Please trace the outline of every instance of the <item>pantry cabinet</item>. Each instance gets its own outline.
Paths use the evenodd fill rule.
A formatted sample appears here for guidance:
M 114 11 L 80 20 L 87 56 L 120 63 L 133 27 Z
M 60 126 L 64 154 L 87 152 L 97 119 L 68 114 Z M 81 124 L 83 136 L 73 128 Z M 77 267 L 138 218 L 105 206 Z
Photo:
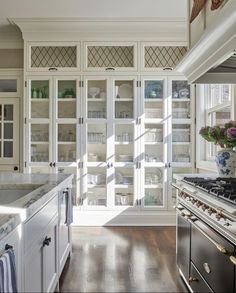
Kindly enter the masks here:
M 26 92 L 27 98 L 25 124 L 26 122 L 25 166 L 26 172 L 37 173 L 52 173 L 56 172 L 71 173 L 75 174 L 73 190 L 74 196 L 76 196 L 77 188 L 78 166 L 78 161 L 80 154 L 80 127 L 78 122 L 81 112 L 80 77 L 62 76 L 64 77 L 54 76 L 35 76 L 27 78 L 26 85 Z
M 75 174 L 73 190 L 74 194 L 74 203 L 80 206 L 82 211 L 98 210 L 103 211 L 126 209 L 139 211 L 144 210 L 167 210 L 172 209 L 172 189 L 168 183 L 171 179 L 172 172 L 190 172 L 194 166 L 192 159 L 194 150 L 192 142 L 194 129 L 193 110 L 193 99 L 190 87 L 182 76 L 166 73 L 161 75 L 108 75 L 87 75 L 80 77 L 63 76 L 45 77 L 37 76 L 27 80 L 27 93 L 28 97 L 27 110 L 27 160 L 26 164 L 29 172 L 63 172 Z

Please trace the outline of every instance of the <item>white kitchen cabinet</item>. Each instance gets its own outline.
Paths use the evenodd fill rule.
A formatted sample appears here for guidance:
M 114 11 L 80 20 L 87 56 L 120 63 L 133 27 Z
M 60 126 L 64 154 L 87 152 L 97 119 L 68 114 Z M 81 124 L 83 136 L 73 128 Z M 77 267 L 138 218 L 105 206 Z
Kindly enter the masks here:
M 21 269 L 22 261 L 22 244 L 21 240 L 22 230 L 22 225 L 19 225 L 11 232 L 5 237 L 0 241 L 0 249 L 1 253 L 4 253 L 6 246 L 7 245 L 12 246 L 12 247 L 14 251 L 16 264 L 17 284 L 18 293 L 23 291 L 22 282 L 22 267 Z
M 109 72 L 111 73 L 115 71 L 121 72 L 120 71 L 124 72 L 137 71 L 138 64 L 137 61 L 137 57 L 138 47 L 137 42 L 129 42 L 84 42 L 83 47 L 85 55 L 83 67 L 84 71 L 89 71 L 93 72 L 98 71 Z
M 138 106 L 137 76 L 95 77 L 84 77 L 84 90 L 83 95 L 85 103 L 83 109 L 84 116 L 82 127 L 82 154 L 81 156 L 83 177 L 82 188 L 82 200 L 83 204 L 82 209 L 89 210 L 105 210 L 116 209 L 124 205 L 127 207 L 136 205 L 136 199 L 137 195 L 134 187 L 134 183 L 136 175 L 136 164 L 138 152 L 137 148 L 138 142 L 137 110 Z
M 53 73 L 63 71 L 63 72 L 78 71 L 80 67 L 80 42 L 27 42 L 26 47 L 27 52 L 26 53 L 26 70 L 30 72 L 46 72 Z
M 58 281 L 58 197 L 56 193 L 55 196 L 39 211 L 31 218 L 23 224 L 24 228 L 24 247 L 23 251 L 24 261 L 23 267 L 24 273 L 24 292 L 52 292 L 54 291 Z
M 26 107 L 26 115 L 25 119 L 26 127 L 25 160 L 25 171 L 33 173 L 52 173 L 56 172 L 67 173 L 71 173 L 75 174 L 73 190 L 74 196 L 76 198 L 76 182 L 78 178 L 78 163 L 80 152 L 80 127 L 78 122 L 81 112 L 80 77 L 65 76 L 61 77 L 57 76 L 35 76 L 27 78 L 26 87 L 27 100 Z

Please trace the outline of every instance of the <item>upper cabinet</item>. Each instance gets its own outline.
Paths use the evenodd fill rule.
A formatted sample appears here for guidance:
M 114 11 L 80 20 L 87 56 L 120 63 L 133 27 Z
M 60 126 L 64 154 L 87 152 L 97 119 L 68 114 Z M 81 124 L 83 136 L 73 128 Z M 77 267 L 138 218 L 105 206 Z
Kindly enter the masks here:
M 84 69 L 87 71 L 104 71 L 108 72 L 121 71 L 137 71 L 137 43 L 133 42 L 84 42 L 84 51 L 85 55 L 84 62 Z
M 175 45 L 173 44 L 163 45 L 160 43 L 149 42 L 151 43 L 142 43 L 141 46 L 141 69 L 144 71 L 170 70 L 174 69 L 179 62 L 186 53 L 187 49 L 186 45 Z
M 80 45 L 79 43 L 68 42 L 64 43 L 58 42 L 46 42 L 44 45 L 44 42 L 33 42 L 27 44 L 26 65 L 27 71 L 36 71 L 36 72 L 40 71 L 54 72 L 61 71 L 65 72 L 66 71 L 78 71 L 80 67 L 79 57 Z

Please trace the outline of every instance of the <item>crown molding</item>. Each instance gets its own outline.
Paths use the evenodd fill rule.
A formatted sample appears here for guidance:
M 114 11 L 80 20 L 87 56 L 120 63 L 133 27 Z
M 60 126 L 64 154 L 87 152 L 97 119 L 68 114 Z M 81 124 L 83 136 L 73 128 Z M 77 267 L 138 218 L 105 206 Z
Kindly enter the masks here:
M 123 37 L 128 39 L 155 39 L 168 40 L 173 39 L 177 41 L 187 41 L 187 26 L 186 19 L 182 18 L 52 18 L 54 19 L 46 18 L 14 18 L 9 20 L 13 24 L 18 26 L 22 32 L 24 40 L 72 40 L 77 40 L 81 38 L 121 38 Z

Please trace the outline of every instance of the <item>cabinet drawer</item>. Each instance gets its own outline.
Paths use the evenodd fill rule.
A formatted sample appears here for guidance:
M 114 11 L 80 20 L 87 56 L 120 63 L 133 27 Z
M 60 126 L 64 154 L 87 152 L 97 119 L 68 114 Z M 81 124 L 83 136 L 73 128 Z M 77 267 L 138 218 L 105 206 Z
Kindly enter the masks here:
M 190 274 L 189 283 L 194 293 L 195 292 L 203 293 L 208 292 L 213 292 L 206 282 L 197 270 L 191 262 Z
M 233 292 L 234 286 L 234 266 L 231 262 L 228 256 L 219 251 L 215 246 L 210 240 L 211 239 L 226 248 L 227 250 L 232 252 L 234 248 L 229 242 L 224 239 L 217 233 L 201 222 L 196 221 L 194 226 L 192 226 L 191 241 L 191 261 L 193 262 L 197 269 L 203 277 L 213 290 L 215 292 Z M 208 235 L 209 239 L 203 235 L 202 231 Z
M 39 238 L 44 231 L 48 224 L 52 219 L 58 211 L 58 198 L 59 197 L 55 196 L 46 204 L 48 205 L 45 206 L 35 215 L 27 222 L 26 222 L 24 226 L 25 234 L 25 240 L 24 247 L 26 253 L 32 244 Z

